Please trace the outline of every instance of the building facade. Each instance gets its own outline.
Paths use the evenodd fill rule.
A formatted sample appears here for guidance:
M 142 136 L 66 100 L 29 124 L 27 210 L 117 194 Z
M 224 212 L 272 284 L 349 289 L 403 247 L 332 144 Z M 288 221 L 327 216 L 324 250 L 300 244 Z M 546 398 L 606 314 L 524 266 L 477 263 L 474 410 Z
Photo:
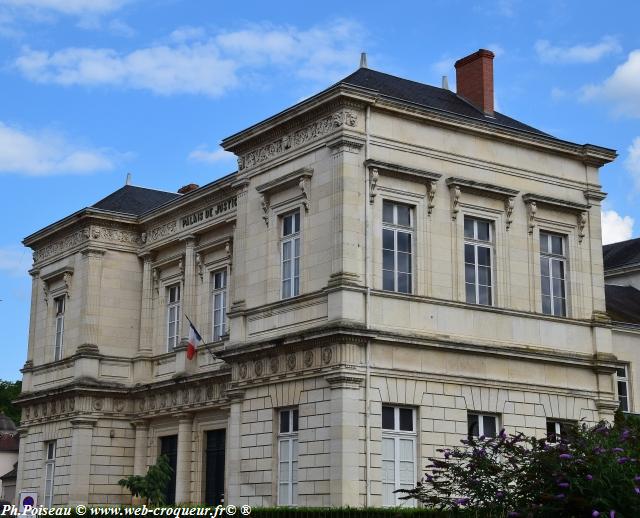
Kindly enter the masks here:
M 606 312 L 600 220 L 601 189 L 598 168 L 616 158 L 613 150 L 561 141 L 493 110 L 493 54 L 482 50 L 457 62 L 457 93 L 362 68 L 326 90 L 223 141 L 223 147 L 238 156 L 238 171 L 210 184 L 169 193 L 127 185 L 101 201 L 27 237 L 24 243 L 35 251 L 28 356 L 23 372 L 22 416 L 17 491 L 35 491 L 44 504 L 111 504 L 132 502 L 117 480 L 131 474 L 142 474 L 164 452 L 174 468 L 168 502 L 225 502 L 240 505 L 377 506 L 398 504 L 394 489 L 414 486 L 426 461 L 442 445 L 456 445 L 469 434 L 490 435 L 500 429 L 542 435 L 567 423 L 611 419 L 619 404 L 617 372 L 630 361 L 616 356 L 613 326 Z M 190 321 L 205 340 L 192 360 L 186 357 Z

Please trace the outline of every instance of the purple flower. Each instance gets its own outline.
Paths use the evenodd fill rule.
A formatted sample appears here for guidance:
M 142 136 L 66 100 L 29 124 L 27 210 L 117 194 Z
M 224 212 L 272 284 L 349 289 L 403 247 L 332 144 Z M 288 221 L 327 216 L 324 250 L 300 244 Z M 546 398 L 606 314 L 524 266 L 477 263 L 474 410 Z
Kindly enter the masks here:
M 570 484 L 567 482 L 561 482 L 557 484 L 559 485 L 558 486 L 565 489 L 570 487 Z
M 513 512 L 509 512 L 507 515 L 508 518 L 516 518 L 520 516 L 520 513 L 511 511 Z
M 567 453 L 562 453 L 564 454 L 560 454 L 559 457 L 560 459 L 567 460 L 572 459 L 573 457 L 572 455 Z
M 610 518 L 615 518 L 616 512 L 615 510 L 611 510 L 609 514 Z
M 623 440 L 625 440 L 629 438 L 631 434 L 630 430 L 629 429 L 626 429 L 622 432 L 621 436 Z
M 506 437 L 506 432 L 504 428 L 500 430 L 499 437 L 502 438 Z
M 593 510 L 592 514 L 590 515 L 594 518 L 596 518 L 600 516 L 600 512 L 596 510 Z
M 634 478 L 635 483 L 636 482 L 640 481 L 640 475 L 636 475 Z
M 634 487 L 634 490 L 636 494 L 640 494 L 640 487 L 636 487 L 638 486 Z
M 560 500 L 565 498 L 565 494 L 561 493 L 556 495 L 555 494 L 555 498 L 559 500 Z
M 591 474 L 587 474 L 585 478 L 586 478 L 586 480 L 590 481 L 594 478 L 593 477 Z
M 629 458 L 627 457 L 621 457 L 617 459 L 617 461 L 619 464 L 623 464 L 629 461 Z
M 468 503 L 469 502 L 469 498 L 465 498 L 459 498 L 454 500 L 454 502 L 458 505 L 464 505 Z
M 624 449 L 617 447 L 611 449 L 612 452 L 620 453 L 624 452 Z

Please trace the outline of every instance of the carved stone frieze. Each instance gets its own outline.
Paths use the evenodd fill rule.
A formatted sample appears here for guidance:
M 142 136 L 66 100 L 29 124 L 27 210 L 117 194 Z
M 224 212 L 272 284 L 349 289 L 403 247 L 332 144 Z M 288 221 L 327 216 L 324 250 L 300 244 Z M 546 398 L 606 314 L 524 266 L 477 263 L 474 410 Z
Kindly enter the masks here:
M 357 114 L 349 110 L 344 109 L 322 118 L 302 128 L 285 135 L 278 139 L 243 154 L 238 157 L 238 167 L 239 171 L 256 166 L 293 149 L 312 141 L 336 129 L 344 126 L 349 127 L 355 127 L 357 123 Z
M 177 231 L 177 220 L 173 220 L 157 226 L 148 231 L 146 238 L 148 242 L 153 242 L 173 234 Z

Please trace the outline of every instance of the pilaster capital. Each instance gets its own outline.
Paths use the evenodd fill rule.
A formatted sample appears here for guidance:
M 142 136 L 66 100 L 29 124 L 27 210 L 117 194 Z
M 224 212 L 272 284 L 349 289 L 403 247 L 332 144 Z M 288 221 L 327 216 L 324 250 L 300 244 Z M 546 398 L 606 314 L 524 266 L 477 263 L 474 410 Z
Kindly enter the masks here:
M 88 247 L 81 251 L 81 254 L 87 259 L 102 259 L 105 253 L 105 250 L 101 248 L 92 247 Z
M 180 425 L 181 424 L 192 424 L 194 416 L 192 413 L 185 412 L 181 412 L 173 415 L 173 417 L 177 419 Z
M 137 430 L 148 430 L 149 428 L 149 421 L 146 419 L 138 419 L 131 421 L 131 425 Z
M 331 389 L 358 389 L 364 384 L 364 375 L 358 373 L 344 372 L 337 372 L 339 373 L 330 374 L 325 377 L 325 379 L 329 384 Z
M 84 429 L 92 429 L 97 422 L 97 418 L 83 417 L 76 417 L 69 420 L 73 428 Z

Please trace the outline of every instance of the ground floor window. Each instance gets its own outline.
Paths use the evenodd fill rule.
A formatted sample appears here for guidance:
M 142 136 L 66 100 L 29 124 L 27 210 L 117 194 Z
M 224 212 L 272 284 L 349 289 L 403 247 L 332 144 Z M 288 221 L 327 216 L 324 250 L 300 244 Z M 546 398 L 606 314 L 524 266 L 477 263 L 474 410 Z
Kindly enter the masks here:
M 547 420 L 547 440 L 550 442 L 559 442 L 566 439 L 572 427 L 575 427 L 575 423 L 564 421 L 551 420 Z
M 166 456 L 172 471 L 171 476 L 165 495 L 165 504 L 174 504 L 176 495 L 176 479 L 177 457 L 177 451 L 178 435 L 172 435 L 170 436 L 165 436 L 160 438 L 160 454 Z
M 399 489 L 410 489 L 415 487 L 416 479 L 417 454 L 416 449 L 416 422 L 415 409 L 411 408 L 392 406 L 382 406 L 382 430 L 383 506 L 415 506 L 415 500 L 400 500 L 401 495 L 393 492 Z
M 278 455 L 278 505 L 284 505 L 293 506 L 297 505 L 298 489 L 298 409 L 284 409 L 279 412 Z
M 45 459 L 44 474 L 45 478 L 44 491 L 44 503 L 45 507 L 52 507 L 55 483 L 56 449 L 57 446 L 56 441 L 49 441 L 45 443 Z
M 618 395 L 620 406 L 620 410 L 624 412 L 629 412 L 630 408 L 629 401 L 629 385 L 628 370 L 627 366 L 625 366 L 616 368 L 617 383 Z
M 479 437 L 495 437 L 498 429 L 498 421 L 497 416 L 473 413 L 468 413 L 468 438 Z

